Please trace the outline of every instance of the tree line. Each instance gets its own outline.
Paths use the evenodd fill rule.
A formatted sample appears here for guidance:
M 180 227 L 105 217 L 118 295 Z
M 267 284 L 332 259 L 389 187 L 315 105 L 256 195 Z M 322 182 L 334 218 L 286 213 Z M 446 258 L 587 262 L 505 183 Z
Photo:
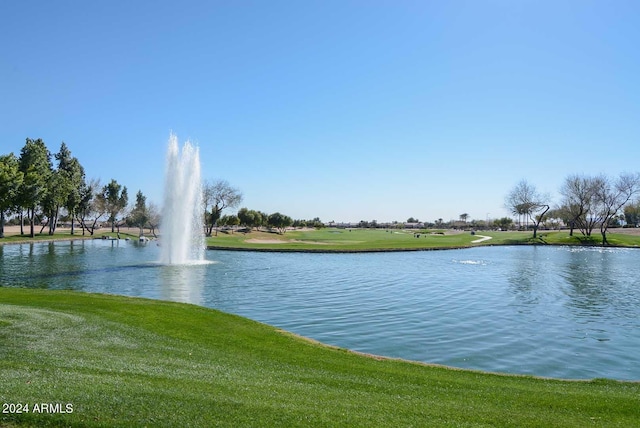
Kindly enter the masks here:
M 325 226 L 318 217 L 311 220 L 295 220 L 288 216 L 279 212 L 268 214 L 262 211 L 249 209 L 245 207 L 239 209 L 236 214 L 221 214 L 226 209 L 235 209 L 242 203 L 243 197 L 239 189 L 232 186 L 225 180 L 218 180 L 214 181 L 204 181 L 203 186 L 203 210 L 205 235 L 210 236 L 217 232 L 219 227 L 232 226 L 242 226 L 249 230 L 265 227 L 275 229 L 282 235 L 288 227 L 310 227 L 319 228 Z
M 103 187 L 97 179 L 87 180 L 84 168 L 78 159 L 74 157 L 66 144 L 62 141 L 59 152 L 52 154 L 42 139 L 27 139 L 18 156 L 11 153 L 0 156 L 0 237 L 4 237 L 4 226 L 7 215 L 18 215 L 21 232 L 25 236 L 24 226 L 26 221 L 29 227 L 29 236 L 34 237 L 36 233 L 36 224 L 40 225 L 40 234 L 48 227 L 48 234 L 53 235 L 61 218 L 71 223 L 71 234 L 75 234 L 76 224 L 82 229 L 82 233 L 93 233 L 103 220 L 110 222 L 112 230 L 121 225 L 119 216 L 126 211 L 129 199 L 127 188 L 113 179 Z M 145 197 L 139 190 L 136 196 L 136 205 L 128 217 L 129 221 L 140 222 L 140 203 L 145 204 Z M 145 206 L 145 223 L 157 209 Z
M 0 238 L 4 238 L 4 227 L 7 216 L 17 216 L 21 229 L 21 235 L 25 235 L 25 222 L 29 228 L 29 236 L 34 237 L 36 233 L 36 225 L 40 225 L 40 234 L 47 228 L 51 236 L 61 221 L 70 222 L 71 234 L 75 234 L 76 226 L 82 228 L 82 234 L 93 234 L 105 221 L 111 225 L 111 232 L 119 232 L 120 226 L 138 227 L 141 235 L 145 227 L 155 236 L 161 221 L 161 211 L 154 203 L 148 203 L 141 190 L 137 191 L 134 205 L 129 208 L 129 196 L 127 187 L 112 179 L 107 185 L 102 185 L 99 179 L 87 179 L 84 168 L 63 141 L 58 152 L 52 154 L 42 139 L 27 139 L 18 156 L 11 153 L 0 156 Z M 223 210 L 238 207 L 242 201 L 242 193 L 224 180 L 204 181 L 202 192 L 204 232 L 209 236 L 220 226 L 240 225 L 250 228 L 271 227 L 282 233 L 290 226 L 323 226 L 318 218 L 309 221 L 297 220 L 278 212 L 271 214 L 245 208 L 240 209 L 235 215 L 222 215 Z
M 572 237 L 576 229 L 585 237 L 591 237 L 594 230 L 598 230 L 601 235 L 603 246 L 608 244 L 607 235 L 608 229 L 623 219 L 629 224 L 637 227 L 640 219 L 640 201 L 634 199 L 640 192 L 640 173 L 622 173 L 615 177 L 602 174 L 597 175 L 573 174 L 566 177 L 559 190 L 561 200 L 552 208 L 550 195 L 539 192 L 534 185 L 523 179 L 506 196 L 505 205 L 513 215 L 523 217 L 531 222 L 534 239 L 540 225 L 546 218 L 559 218 L 569 229 Z

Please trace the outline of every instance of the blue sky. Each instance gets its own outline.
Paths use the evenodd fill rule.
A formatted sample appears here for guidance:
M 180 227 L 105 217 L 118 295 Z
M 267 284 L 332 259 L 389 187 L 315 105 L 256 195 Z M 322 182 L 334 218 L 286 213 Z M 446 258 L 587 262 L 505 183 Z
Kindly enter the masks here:
M 279 211 L 298 219 L 319 216 L 323 221 L 404 220 L 411 216 L 424 220 L 457 219 L 463 212 L 478 220 L 505 216 L 504 196 L 523 178 L 554 197 L 564 178 L 571 173 L 598 174 L 640 170 L 640 1 L 232 1 L 125 1 L 96 2 L 28 1 L 0 3 L 0 153 L 19 152 L 26 138 L 42 138 L 55 153 L 63 140 L 84 166 L 89 178 L 114 179 L 127 186 L 131 195 L 140 189 L 154 202 L 161 204 L 165 153 L 170 131 L 199 145 L 204 179 L 226 179 L 244 193 L 244 206 L 268 212 Z

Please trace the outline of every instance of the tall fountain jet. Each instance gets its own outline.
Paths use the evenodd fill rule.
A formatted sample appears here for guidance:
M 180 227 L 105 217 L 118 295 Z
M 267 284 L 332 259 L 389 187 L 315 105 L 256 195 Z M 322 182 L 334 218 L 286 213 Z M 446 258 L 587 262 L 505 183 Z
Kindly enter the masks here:
M 180 153 L 176 134 L 170 133 L 166 162 L 164 198 L 161 227 L 161 263 L 174 265 L 196 263 L 201 262 L 204 258 L 205 245 L 202 221 L 202 193 L 199 151 L 198 147 L 192 146 L 189 141 L 185 142 Z

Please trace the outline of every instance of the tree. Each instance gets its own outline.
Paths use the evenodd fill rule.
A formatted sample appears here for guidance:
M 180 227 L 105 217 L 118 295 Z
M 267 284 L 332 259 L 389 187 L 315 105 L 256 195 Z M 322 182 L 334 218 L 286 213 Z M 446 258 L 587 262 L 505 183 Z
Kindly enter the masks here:
M 241 223 L 237 215 L 223 215 L 219 220 L 218 224 L 222 226 L 235 226 Z M 233 234 L 233 229 L 232 232 Z
M 625 220 L 627 224 L 636 227 L 640 226 L 640 199 L 634 203 L 624 206 L 624 214 Z
M 217 180 L 213 182 L 205 182 L 203 185 L 203 195 L 202 199 L 204 208 L 205 224 L 206 235 L 211 236 L 212 231 L 217 222 L 220 218 L 222 211 L 227 208 L 236 208 L 242 201 L 242 194 L 238 189 L 233 187 L 225 180 Z M 212 208 L 209 210 L 209 205 Z
M 82 233 L 84 236 L 87 230 L 92 236 L 98 223 L 103 216 L 107 214 L 107 208 L 99 179 L 93 179 L 88 183 L 84 182 L 81 186 L 79 193 L 80 200 L 76 212 L 76 218 L 82 228 Z
M 143 236 L 144 232 L 143 230 L 145 225 L 147 224 L 150 218 L 150 214 L 146 202 L 146 198 L 140 190 L 136 193 L 136 202 L 134 207 L 129 217 L 129 223 L 135 227 L 139 227 L 139 235 Z
M 5 213 L 17 206 L 17 200 L 19 192 L 23 179 L 23 173 L 20 171 L 18 158 L 12 153 L 6 155 L 0 156 L 0 238 L 4 238 L 4 233 Z
M 245 207 L 243 207 L 238 211 L 237 216 L 240 225 L 250 228 L 254 225 L 255 221 L 255 216 L 256 212 Z
M 30 224 L 30 237 L 36 236 L 34 230 L 36 213 L 36 209 L 46 196 L 49 181 L 52 171 L 51 155 L 42 139 L 33 140 L 27 137 L 25 145 L 21 150 L 19 161 L 19 168 L 23 175 L 23 180 L 18 197 L 18 203 L 20 207 L 27 210 L 27 214 Z
M 506 230 L 510 229 L 513 223 L 512 219 L 508 217 L 503 217 L 499 219 L 495 219 L 493 223 L 495 227 L 499 228 L 501 230 Z
M 54 156 L 58 162 L 58 171 L 60 171 L 66 185 L 65 194 L 63 205 L 66 209 L 71 219 L 71 234 L 75 234 L 75 215 L 81 200 L 81 191 L 86 184 L 85 179 L 86 181 L 84 169 L 77 158 L 71 156 L 71 153 L 64 142 L 62 142 L 59 152 Z
M 464 222 L 466 225 L 467 220 L 469 216 L 469 214 L 465 213 L 461 214 L 460 213 L 459 219 L 460 217 L 460 221 Z
M 109 214 L 109 221 L 111 224 L 111 232 L 114 233 L 118 214 L 124 211 L 128 203 L 128 197 L 127 188 L 119 184 L 116 180 L 112 179 L 109 184 L 105 185 L 102 190 L 102 192 L 107 211 Z
M 539 194 L 534 185 L 529 184 L 526 180 L 521 180 L 506 197 L 506 207 L 515 215 L 524 215 L 533 222 L 533 238 L 537 238 L 537 232 L 539 225 L 542 221 L 546 213 L 550 208 L 547 202 L 548 196 Z
M 255 226 L 257 231 L 260 227 L 262 227 L 267 226 L 268 222 L 268 214 L 262 211 L 256 211 L 257 213 Z
M 563 198 L 558 213 L 559 217 L 570 227 L 570 236 L 572 236 L 574 228 L 578 228 L 584 236 L 591 236 L 592 231 L 597 223 L 597 216 L 594 212 L 596 204 L 595 198 L 597 189 L 604 177 L 592 177 L 576 175 L 570 175 L 565 180 L 559 192 Z
M 269 226 L 277 229 L 280 234 L 285 234 L 286 228 L 292 225 L 293 221 L 291 218 L 278 212 L 268 215 L 268 224 Z
M 606 234 L 610 225 L 612 220 L 616 217 L 625 204 L 629 202 L 634 195 L 640 191 L 640 174 L 622 174 L 614 181 L 606 177 L 602 177 L 598 184 L 595 191 L 595 195 L 599 217 L 600 230 L 602 237 L 602 245 L 608 245 Z
M 160 209 L 153 203 L 150 203 L 148 207 L 148 213 L 149 217 L 148 224 L 151 232 L 156 239 L 157 235 L 155 231 L 158 228 L 161 221 Z
M 66 207 L 72 217 L 75 210 L 79 202 L 79 190 L 84 179 L 84 172 L 77 158 L 72 157 L 70 151 L 63 141 L 59 152 L 53 156 L 58 161 L 56 169 L 52 170 L 47 185 L 47 191 L 42 203 L 42 209 L 47 218 L 47 223 L 49 227 L 49 235 L 53 235 L 57 226 L 59 216 L 61 207 Z M 72 233 L 73 231 L 73 219 L 72 221 Z M 43 225 L 43 229 L 47 225 Z
M 237 213 L 239 224 L 244 226 L 250 229 L 254 227 L 257 229 L 263 225 L 263 216 L 265 218 L 269 217 L 265 214 L 255 210 L 250 210 L 243 206 Z
M 47 218 L 47 222 L 42 225 L 41 233 L 48 224 L 49 227 L 49 235 L 53 235 L 55 231 L 59 214 L 60 207 L 65 203 L 68 193 L 70 187 L 70 183 L 67 179 L 63 171 L 57 170 L 53 170 L 51 173 L 47 182 L 47 191 L 41 203 L 42 207 L 43 213 Z

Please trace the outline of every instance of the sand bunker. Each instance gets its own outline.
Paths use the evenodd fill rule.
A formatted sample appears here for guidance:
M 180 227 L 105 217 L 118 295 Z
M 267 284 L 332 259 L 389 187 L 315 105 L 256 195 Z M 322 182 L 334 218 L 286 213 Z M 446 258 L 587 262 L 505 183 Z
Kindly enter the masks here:
M 248 239 L 243 242 L 249 243 L 264 244 L 283 244 L 287 243 L 287 241 L 275 239 L 265 239 L 251 238 L 253 239 Z

